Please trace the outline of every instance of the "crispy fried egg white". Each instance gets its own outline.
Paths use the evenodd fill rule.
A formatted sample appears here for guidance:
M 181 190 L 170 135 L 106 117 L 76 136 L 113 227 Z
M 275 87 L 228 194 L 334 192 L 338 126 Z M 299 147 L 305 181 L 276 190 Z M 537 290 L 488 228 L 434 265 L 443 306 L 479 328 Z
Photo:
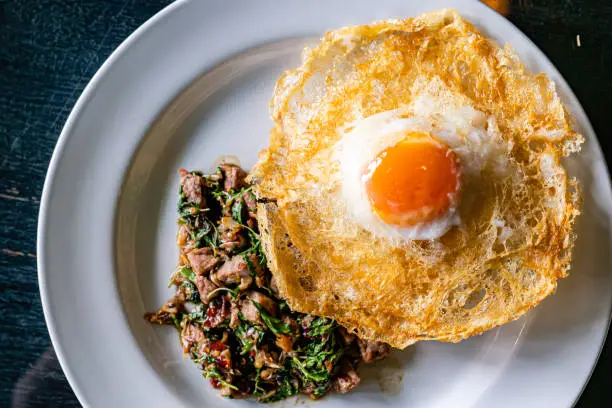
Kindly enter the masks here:
M 267 203 L 260 204 L 259 217 L 263 246 L 280 293 L 294 310 L 330 317 L 367 339 L 383 341 L 401 349 L 419 340 L 458 341 L 519 317 L 555 290 L 558 278 L 566 276 L 570 263 L 574 220 L 578 212 L 579 193 L 575 181 L 567 177 L 560 159 L 578 151 L 583 138 L 575 131 L 551 81 L 543 74 L 535 75 L 526 71 L 510 47 L 499 48 L 453 11 L 447 9 L 410 19 L 383 21 L 367 26 L 349 27 L 327 33 L 317 48 L 305 51 L 302 67 L 284 73 L 278 81 L 270 106 L 274 123 L 269 148 L 263 151 L 251 175 L 256 195 Z
M 381 112 L 351 124 L 334 147 L 334 159 L 339 163 L 341 191 L 349 213 L 362 227 L 376 236 L 389 238 L 401 244 L 402 240 L 439 238 L 453 226 L 462 224 L 458 209 L 462 195 L 470 195 L 470 191 L 462 191 L 462 185 L 478 185 L 478 179 L 488 168 L 496 178 L 508 171 L 506 156 L 512 146 L 504 141 L 496 127 L 494 118 L 485 115 L 469 106 L 448 107 L 434 97 L 418 96 L 407 108 Z

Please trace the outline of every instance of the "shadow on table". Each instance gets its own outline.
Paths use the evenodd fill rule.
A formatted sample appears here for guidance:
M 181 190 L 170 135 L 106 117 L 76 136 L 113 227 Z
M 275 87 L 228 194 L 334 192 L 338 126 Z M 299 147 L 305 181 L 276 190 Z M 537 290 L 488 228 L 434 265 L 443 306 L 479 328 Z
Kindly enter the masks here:
M 53 348 L 50 346 L 28 370 L 15 382 L 12 393 L 11 408 L 17 408 L 48 407 L 80 407 L 80 406 L 63 373 Z

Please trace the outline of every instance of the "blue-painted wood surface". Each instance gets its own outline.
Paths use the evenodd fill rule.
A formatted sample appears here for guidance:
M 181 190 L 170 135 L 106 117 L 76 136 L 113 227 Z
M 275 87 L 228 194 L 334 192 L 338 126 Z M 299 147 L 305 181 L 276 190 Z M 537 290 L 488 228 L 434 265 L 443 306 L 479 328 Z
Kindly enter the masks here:
M 74 103 L 91 77 L 107 57 L 131 32 L 169 2 L 161 0 L 0 0 L 0 224 L 2 232 L 0 236 L 0 407 L 59 407 L 79 405 L 60 368 L 50 343 L 41 308 L 36 275 L 36 227 L 40 195 L 49 160 L 62 127 Z M 597 132 L 609 163 L 612 156 L 612 139 L 608 137 L 612 124 L 612 77 L 608 68 L 612 61 L 612 0 L 516 0 L 509 18 L 542 48 L 567 79 L 585 108 Z M 578 405 L 582 407 L 612 407 L 612 342 L 608 341 L 594 374 Z

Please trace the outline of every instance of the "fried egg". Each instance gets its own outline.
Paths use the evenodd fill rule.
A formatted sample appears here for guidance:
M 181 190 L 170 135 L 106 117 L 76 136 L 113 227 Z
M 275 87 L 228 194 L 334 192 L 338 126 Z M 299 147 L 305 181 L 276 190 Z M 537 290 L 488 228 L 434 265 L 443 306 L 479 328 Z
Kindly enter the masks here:
M 477 179 L 485 168 L 493 166 L 496 174 L 503 174 L 508 146 L 487 122 L 495 120 L 468 106 L 444 109 L 440 102 L 427 97 L 419 97 L 407 108 L 378 113 L 350 125 L 335 148 L 335 158 L 340 164 L 343 198 L 351 215 L 365 229 L 377 236 L 393 239 L 397 241 L 413 239 L 436 239 L 461 222 L 458 210 L 462 193 L 461 189 L 463 177 Z
M 567 176 L 561 159 L 579 151 L 583 137 L 571 128 L 571 121 L 549 77 L 528 72 L 510 47 L 500 48 L 452 10 L 443 10 L 408 19 L 382 21 L 366 26 L 347 27 L 327 33 L 318 46 L 305 51 L 303 65 L 280 76 L 271 103 L 272 129 L 269 147 L 263 151 L 251 174 L 254 192 L 261 200 L 258 215 L 263 247 L 280 294 L 293 310 L 332 318 L 367 340 L 384 341 L 400 349 L 421 340 L 458 341 L 520 317 L 554 291 L 559 278 L 565 277 L 570 266 L 574 221 L 579 212 L 579 192 L 576 181 Z

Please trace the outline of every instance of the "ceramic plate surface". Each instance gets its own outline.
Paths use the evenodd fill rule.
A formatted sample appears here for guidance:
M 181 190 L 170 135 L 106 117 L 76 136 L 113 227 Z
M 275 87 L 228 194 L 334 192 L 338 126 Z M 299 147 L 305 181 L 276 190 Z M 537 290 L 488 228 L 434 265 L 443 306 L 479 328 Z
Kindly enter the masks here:
M 509 42 L 532 71 L 546 72 L 555 82 L 586 140 L 582 153 L 567 165 L 584 186 L 584 213 L 579 220 L 575 259 L 570 277 L 561 281 L 557 292 L 522 319 L 458 344 L 421 343 L 363 370 L 363 386 L 344 396 L 332 396 L 318 402 L 291 399 L 277 405 L 313 404 L 322 407 L 493 407 L 569 407 L 575 402 L 588 379 L 601 348 L 609 322 L 612 291 L 610 223 L 612 219 L 612 192 L 601 151 L 588 119 L 563 78 L 542 53 L 509 22 L 476 1 L 339 0 L 279 1 L 268 0 L 194 1 L 176 2 L 158 14 L 125 41 L 93 78 L 71 113 L 54 153 L 44 189 L 39 222 L 38 253 L 40 289 L 48 327 L 61 364 L 81 403 L 93 407 L 207 407 L 254 406 L 253 402 L 220 399 L 192 362 L 183 358 L 175 330 L 146 324 L 142 313 L 155 310 L 171 293 L 166 284 L 177 260 L 175 211 L 180 167 L 208 170 L 220 155 L 235 155 L 247 169 L 254 165 L 258 150 L 266 146 L 271 125 L 267 107 L 276 77 L 285 69 L 299 65 L 301 49 L 330 29 L 394 17 L 406 17 L 445 7 L 453 7 L 500 45 Z

